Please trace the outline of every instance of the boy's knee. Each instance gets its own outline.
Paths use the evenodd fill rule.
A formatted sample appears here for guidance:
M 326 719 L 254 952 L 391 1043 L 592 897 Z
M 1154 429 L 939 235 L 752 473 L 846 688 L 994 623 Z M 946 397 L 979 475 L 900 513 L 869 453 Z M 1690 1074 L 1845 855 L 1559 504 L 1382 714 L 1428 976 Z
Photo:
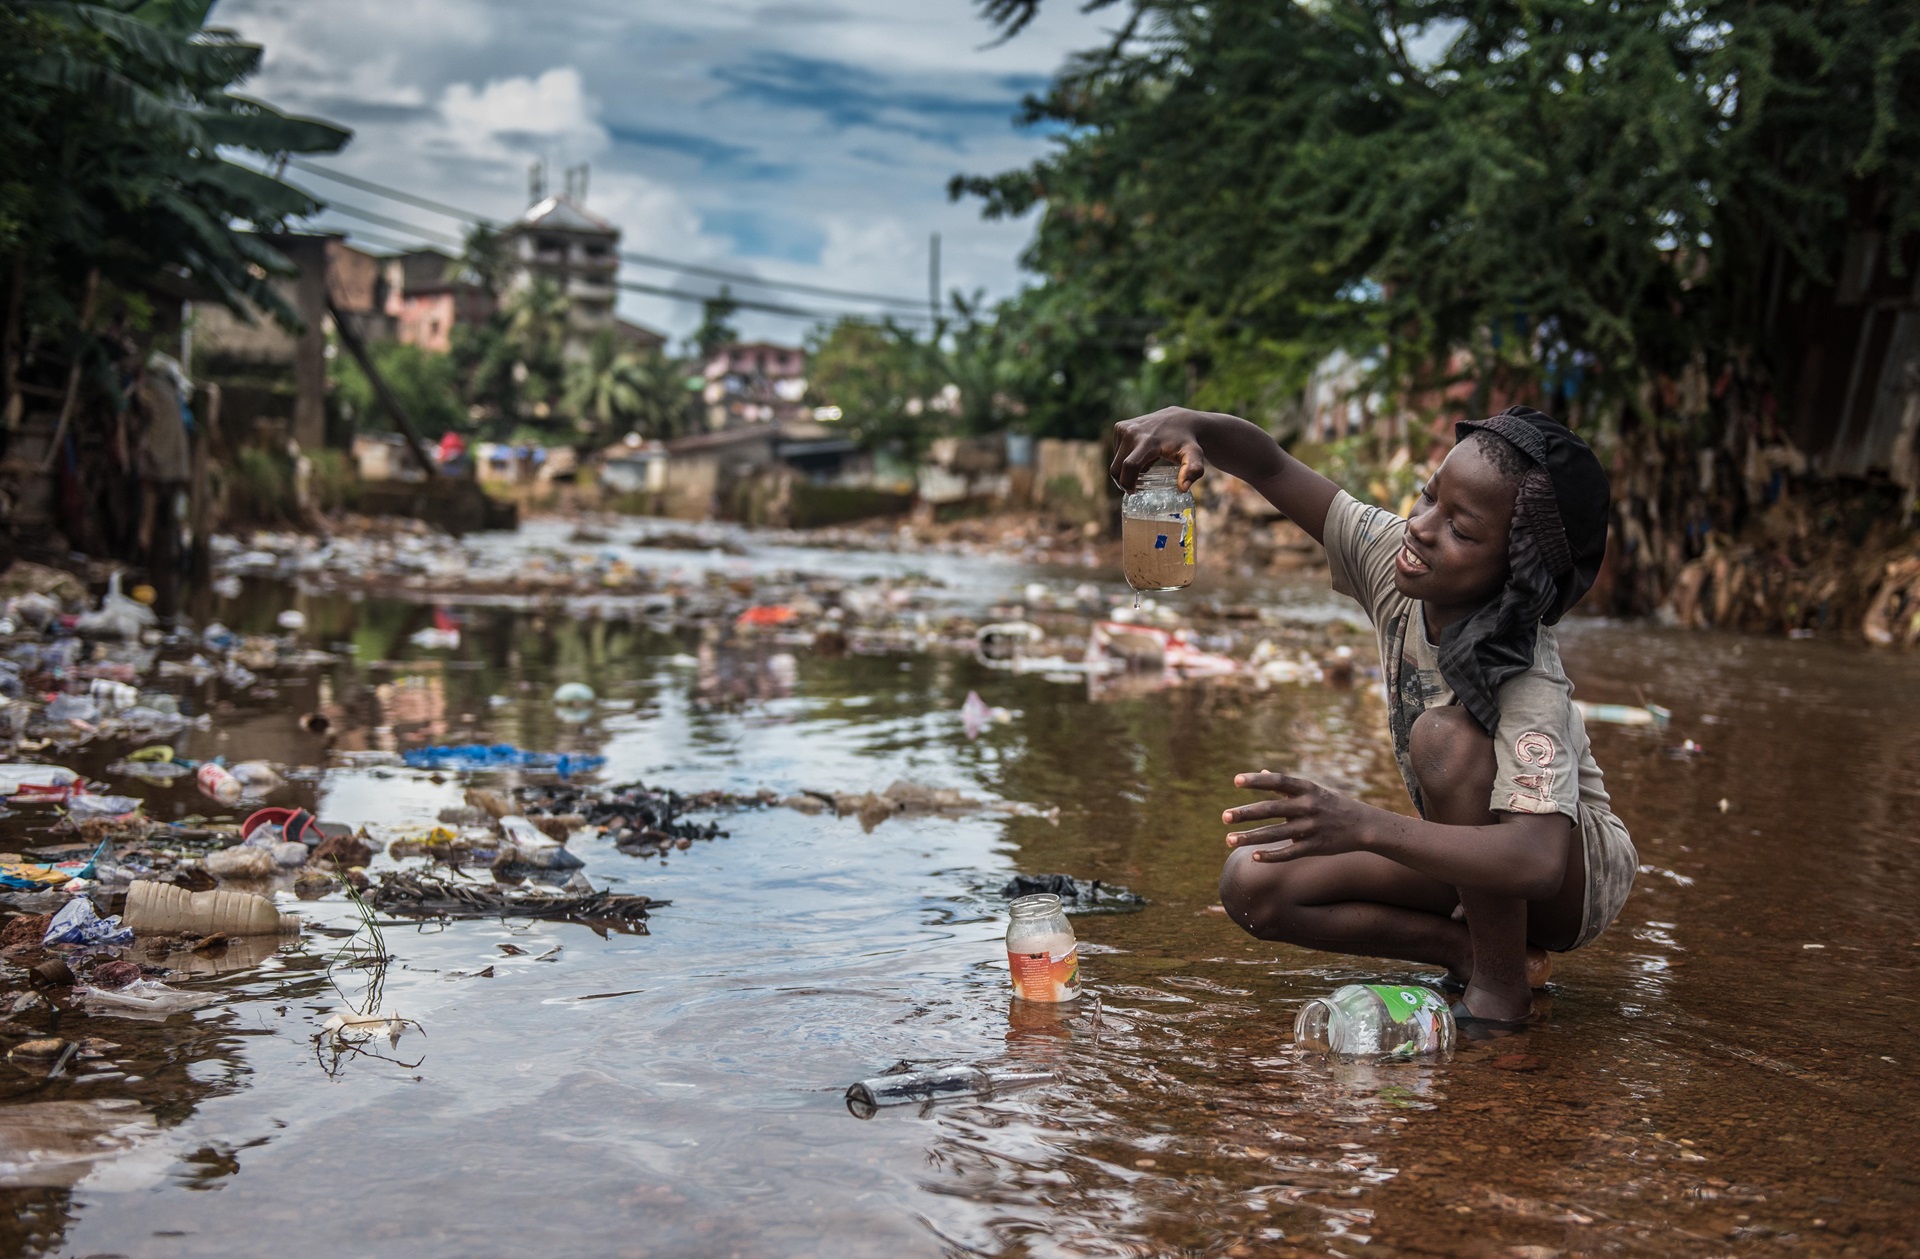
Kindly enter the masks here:
M 1466 710 L 1456 705 L 1426 709 L 1414 722 L 1409 733 L 1409 750 L 1414 772 L 1422 787 L 1423 798 L 1434 804 L 1484 807 L 1489 799 L 1497 769 L 1492 739 Z
M 1294 902 L 1287 892 L 1290 871 L 1288 865 L 1255 862 L 1251 849 L 1236 849 L 1229 856 L 1223 868 L 1219 885 L 1221 904 L 1230 918 L 1253 936 L 1263 940 L 1286 940 Z

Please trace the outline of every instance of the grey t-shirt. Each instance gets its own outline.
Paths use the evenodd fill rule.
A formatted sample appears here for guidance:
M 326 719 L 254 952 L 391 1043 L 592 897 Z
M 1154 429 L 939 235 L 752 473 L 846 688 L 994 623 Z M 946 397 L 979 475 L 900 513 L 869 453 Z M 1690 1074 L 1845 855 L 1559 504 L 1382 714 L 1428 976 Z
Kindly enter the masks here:
M 1409 751 L 1412 723 L 1427 708 L 1456 703 L 1456 697 L 1440 673 L 1437 649 L 1426 633 L 1422 605 L 1400 593 L 1394 585 L 1395 558 L 1401 550 L 1408 521 L 1342 492 L 1336 496 L 1327 516 L 1324 536 L 1334 591 L 1358 600 L 1375 628 L 1379 643 L 1390 725 L 1400 772 L 1416 807 L 1425 812 Z M 1572 702 L 1572 685 L 1563 671 L 1553 628 L 1540 626 L 1530 669 L 1504 682 L 1496 696 L 1501 715 L 1494 736 L 1497 770 L 1490 806 L 1494 812 L 1562 813 L 1580 825 L 1580 806 L 1610 814 L 1609 800 L 1580 715 Z

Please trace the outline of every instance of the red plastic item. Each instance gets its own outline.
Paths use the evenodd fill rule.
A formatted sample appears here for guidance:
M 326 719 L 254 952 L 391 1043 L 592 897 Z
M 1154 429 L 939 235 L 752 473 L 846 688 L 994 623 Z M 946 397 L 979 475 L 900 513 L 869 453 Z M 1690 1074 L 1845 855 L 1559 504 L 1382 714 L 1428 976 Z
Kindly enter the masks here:
M 281 807 L 271 807 L 258 810 L 242 822 L 240 833 L 243 840 L 250 836 L 255 830 L 264 825 L 279 825 L 285 840 L 317 844 L 321 838 L 317 821 L 311 813 L 303 809 L 292 809 Z M 307 839 L 306 831 L 313 829 L 313 839 Z
M 758 605 L 747 608 L 737 617 L 737 624 L 766 627 L 786 625 L 796 619 L 798 614 L 792 607 L 783 605 Z

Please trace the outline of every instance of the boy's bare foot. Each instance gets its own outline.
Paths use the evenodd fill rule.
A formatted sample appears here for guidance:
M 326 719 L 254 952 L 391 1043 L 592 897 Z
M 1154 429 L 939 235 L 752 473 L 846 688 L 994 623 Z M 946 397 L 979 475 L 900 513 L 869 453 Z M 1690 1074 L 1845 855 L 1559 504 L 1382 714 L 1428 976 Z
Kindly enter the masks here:
M 1544 987 L 1549 980 L 1553 969 L 1552 955 L 1542 948 L 1529 945 L 1526 949 L 1526 978 L 1530 990 Z M 1463 991 L 1470 985 L 1472 973 L 1470 965 L 1464 975 L 1457 969 L 1449 968 L 1441 981 L 1441 986 L 1451 991 Z
M 1470 984 L 1461 999 L 1451 1008 L 1457 1023 L 1480 1025 L 1483 1030 L 1513 1031 L 1523 1027 L 1532 1012 L 1531 991 L 1509 992 L 1480 987 Z

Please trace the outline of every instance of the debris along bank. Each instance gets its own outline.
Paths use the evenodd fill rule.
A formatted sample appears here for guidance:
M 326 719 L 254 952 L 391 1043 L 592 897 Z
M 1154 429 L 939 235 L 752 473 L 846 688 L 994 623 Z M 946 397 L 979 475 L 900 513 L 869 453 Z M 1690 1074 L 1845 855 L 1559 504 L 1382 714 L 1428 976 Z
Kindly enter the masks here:
M 1270 585 L 1256 575 L 1205 584 L 1200 593 L 1135 603 L 1121 585 L 1049 568 L 1020 573 L 988 547 L 974 543 L 908 544 L 891 537 L 888 550 L 856 550 L 864 534 L 813 535 L 714 528 L 663 532 L 614 519 L 591 531 L 551 520 L 534 522 L 515 537 L 452 540 L 422 531 L 384 527 L 322 539 L 288 532 L 218 540 L 215 563 L 227 592 L 264 579 L 291 581 L 311 595 L 362 590 L 435 605 L 434 621 L 410 632 L 411 646 L 459 652 L 461 607 L 510 607 L 641 624 L 663 632 L 698 631 L 703 645 L 753 645 L 821 654 L 927 652 L 975 656 L 995 669 L 1069 682 L 1113 677 L 1122 690 L 1202 678 L 1233 678 L 1258 685 L 1349 682 L 1372 675 L 1365 638 L 1350 609 L 1327 598 L 1306 605 L 1273 601 Z

